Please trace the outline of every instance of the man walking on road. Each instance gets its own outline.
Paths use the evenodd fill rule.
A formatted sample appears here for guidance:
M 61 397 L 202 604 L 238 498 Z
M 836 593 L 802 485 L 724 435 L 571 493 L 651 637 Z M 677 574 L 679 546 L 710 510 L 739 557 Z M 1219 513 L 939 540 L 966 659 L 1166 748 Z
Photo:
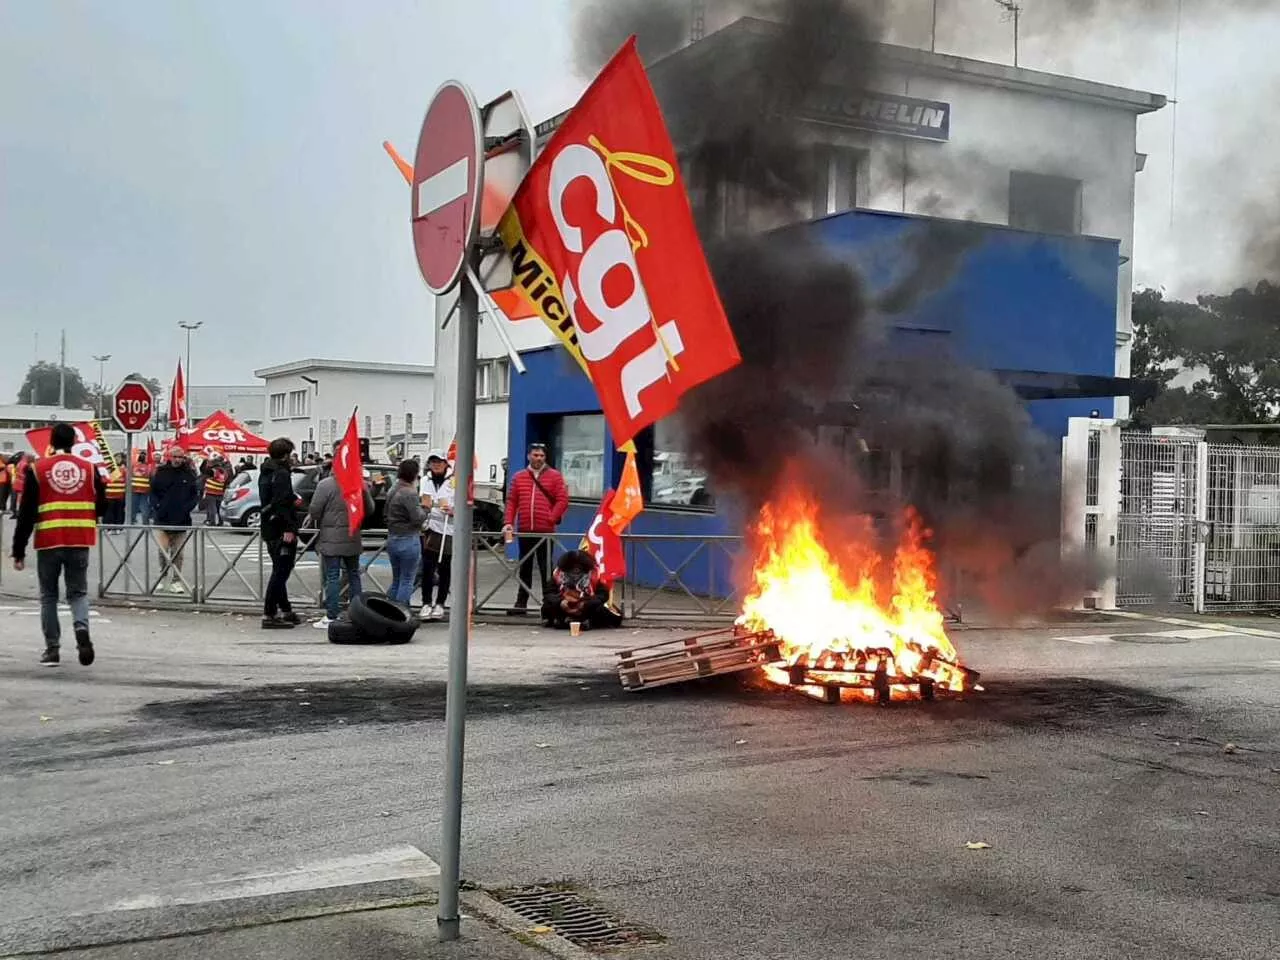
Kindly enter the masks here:
M 60 663 L 60 624 L 58 618 L 59 581 L 65 581 L 66 598 L 71 609 L 79 662 L 86 666 L 93 663 L 95 655 L 89 632 L 89 609 L 87 578 L 90 548 L 96 545 L 97 520 L 104 514 L 106 506 L 105 486 L 93 464 L 69 453 L 76 442 L 75 430 L 67 423 L 56 423 L 50 436 L 54 454 L 30 462 L 25 473 L 22 496 L 11 550 L 16 571 L 24 569 L 26 545 L 34 532 L 42 627 L 46 646 L 40 662 L 51 667 Z
M 506 501 L 504 535 L 509 540 L 516 531 L 530 536 L 521 536 L 519 549 L 518 591 L 514 606 L 507 611 L 511 615 L 524 615 L 527 611 L 529 584 L 533 585 L 539 599 L 545 594 L 551 574 L 552 536 L 568 508 L 569 494 L 562 474 L 547 464 L 546 446 L 541 443 L 532 443 L 529 448 L 527 468 L 516 473 L 511 479 Z M 536 584 L 532 582 L 533 566 L 536 559 L 541 579 Z
M 271 574 L 265 590 L 262 629 L 289 629 L 302 621 L 293 610 L 287 594 L 287 583 L 296 561 L 298 545 L 297 536 L 300 527 L 299 500 L 292 486 L 291 462 L 294 456 L 292 440 L 278 437 L 269 444 L 268 455 L 259 472 L 258 485 L 262 511 L 260 524 L 262 537 L 271 560 Z
M 322 564 L 326 616 L 315 623 L 315 628 L 327 628 L 328 624 L 339 617 L 340 609 L 341 575 L 345 568 L 349 586 L 349 598 L 353 599 L 362 593 L 360 563 L 362 540 L 359 529 L 354 535 L 350 533 L 349 512 L 336 477 L 330 472 L 316 487 L 309 508 L 309 513 L 318 530 L 314 543 Z M 365 516 L 372 516 L 374 509 L 373 501 L 366 485 L 364 493 Z

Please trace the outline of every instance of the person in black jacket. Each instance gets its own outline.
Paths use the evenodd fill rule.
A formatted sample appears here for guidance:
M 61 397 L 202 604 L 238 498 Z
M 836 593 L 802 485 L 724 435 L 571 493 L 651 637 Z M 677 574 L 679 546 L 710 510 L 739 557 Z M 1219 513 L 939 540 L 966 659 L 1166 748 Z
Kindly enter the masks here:
M 152 522 L 158 528 L 157 539 L 161 547 L 160 558 L 161 573 L 156 585 L 157 591 L 167 575 L 170 582 L 168 588 L 173 593 L 183 593 L 187 590 L 182 578 L 184 548 L 189 537 L 193 513 L 199 501 L 199 480 L 189 461 L 186 450 L 174 444 L 167 452 L 166 461 L 157 468 L 150 482 L 152 505 Z
M 261 533 L 272 562 L 272 572 L 266 588 L 262 629 L 291 628 L 301 622 L 300 617 L 293 611 L 287 593 L 287 581 L 296 561 L 297 549 L 297 535 L 300 525 L 298 499 L 293 489 L 291 473 L 291 456 L 295 447 L 288 438 L 277 438 L 270 443 L 267 458 L 260 468 L 258 484 L 261 507 Z

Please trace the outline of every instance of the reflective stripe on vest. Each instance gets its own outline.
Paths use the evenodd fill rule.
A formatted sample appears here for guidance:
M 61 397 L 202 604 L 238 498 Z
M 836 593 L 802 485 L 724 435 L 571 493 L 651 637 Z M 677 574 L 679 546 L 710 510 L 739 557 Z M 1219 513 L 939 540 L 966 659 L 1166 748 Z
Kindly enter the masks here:
M 214 496 L 221 497 L 225 491 L 227 483 L 220 472 L 211 475 L 205 479 L 205 494 L 208 496 Z
M 58 454 L 37 460 L 35 472 L 39 493 L 38 516 L 34 530 L 34 547 L 37 551 L 65 547 L 93 547 L 96 543 L 96 509 L 94 485 L 94 468 L 89 462 L 69 454 Z
M 134 493 L 150 493 L 150 474 L 135 472 L 132 481 L 132 488 Z
M 111 500 L 121 500 L 125 499 L 127 486 L 123 476 L 115 476 L 106 483 L 105 488 L 106 497 Z

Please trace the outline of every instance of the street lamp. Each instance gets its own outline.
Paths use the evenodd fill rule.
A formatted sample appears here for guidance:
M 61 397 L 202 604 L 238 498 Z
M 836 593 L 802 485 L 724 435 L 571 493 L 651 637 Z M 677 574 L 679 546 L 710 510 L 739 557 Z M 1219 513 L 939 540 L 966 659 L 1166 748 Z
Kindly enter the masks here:
M 203 322 L 181 322 L 177 325 L 186 332 L 186 364 L 185 383 L 188 397 L 187 404 L 189 417 L 192 413 L 191 392 L 192 388 L 191 363 L 191 333 L 203 326 Z
M 102 400 L 104 389 L 104 368 L 105 362 L 109 361 L 112 355 L 106 354 L 104 355 L 95 355 L 91 358 L 99 363 L 99 372 L 97 406 L 97 418 L 100 422 L 103 418 Z

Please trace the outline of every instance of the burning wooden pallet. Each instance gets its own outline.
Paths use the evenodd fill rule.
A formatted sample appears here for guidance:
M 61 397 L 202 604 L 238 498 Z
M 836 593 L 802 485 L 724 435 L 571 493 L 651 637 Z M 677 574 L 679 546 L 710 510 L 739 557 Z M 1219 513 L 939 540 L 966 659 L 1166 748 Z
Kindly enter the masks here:
M 811 663 L 804 657 L 789 666 L 771 666 L 765 671 L 772 680 L 827 703 L 840 703 L 846 690 L 855 691 L 855 695 L 887 706 L 896 695 L 932 701 L 939 691 L 964 692 L 978 689 L 979 673 L 956 662 L 938 657 L 917 647 L 923 658 L 908 674 L 899 670 L 892 649 L 874 649 L 861 652 L 855 660 Z
M 782 663 L 780 642 L 770 630 L 753 631 L 736 626 L 618 652 L 618 675 L 625 690 L 639 690 L 708 677 L 755 669 L 765 665 Z

